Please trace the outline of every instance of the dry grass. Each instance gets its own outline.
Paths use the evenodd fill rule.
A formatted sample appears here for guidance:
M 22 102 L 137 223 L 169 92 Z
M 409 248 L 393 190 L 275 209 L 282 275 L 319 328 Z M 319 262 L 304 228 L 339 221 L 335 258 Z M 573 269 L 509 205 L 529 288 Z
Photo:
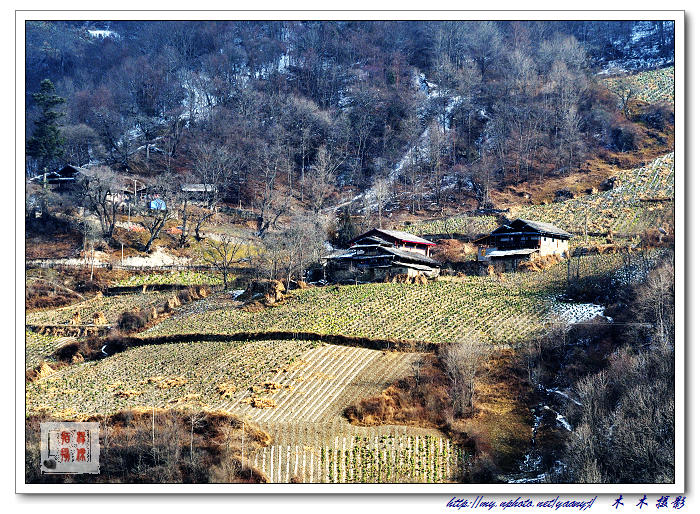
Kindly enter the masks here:
M 465 418 L 455 418 L 449 388 L 449 382 L 436 357 L 432 355 L 425 358 L 419 374 L 399 380 L 383 391 L 380 395 L 360 400 L 346 409 L 345 415 L 350 422 L 357 425 L 368 426 L 387 424 L 400 424 L 436 428 L 446 431 L 456 443 L 468 448 L 474 459 L 471 476 L 465 478 L 475 481 L 489 481 L 497 472 L 512 470 L 529 447 L 531 434 L 530 412 L 526 403 L 530 392 L 517 356 L 513 350 L 504 350 L 491 354 L 477 373 L 473 415 Z
M 194 409 L 190 406 L 197 398 L 184 397 L 176 409 L 158 409 L 144 408 L 124 410 L 107 416 L 97 415 L 83 417 L 82 421 L 95 421 L 100 423 L 100 473 L 96 475 L 42 475 L 39 470 L 39 434 L 40 422 L 58 419 L 73 419 L 70 412 L 59 413 L 61 417 L 51 417 L 47 415 L 32 415 L 25 420 L 27 431 L 25 465 L 27 483 L 64 483 L 68 482 L 91 483 L 259 483 L 267 481 L 266 477 L 251 466 L 248 457 L 259 448 L 270 444 L 270 436 L 256 426 L 229 413 Z M 241 454 L 241 441 L 244 441 L 244 455 Z

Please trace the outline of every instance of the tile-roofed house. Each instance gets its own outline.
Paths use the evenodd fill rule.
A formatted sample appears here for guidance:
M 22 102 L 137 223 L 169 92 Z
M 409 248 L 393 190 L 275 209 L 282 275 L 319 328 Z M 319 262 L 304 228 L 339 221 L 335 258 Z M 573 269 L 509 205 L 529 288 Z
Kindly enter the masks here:
M 389 245 L 403 250 L 421 253 L 429 257 L 431 247 L 435 246 L 435 243 L 410 233 L 401 231 L 374 228 L 369 231 L 357 237 L 350 242 L 350 246 L 362 245 L 371 241 L 372 245 L 377 240 L 381 240 L 385 245 Z
M 49 186 L 54 190 L 58 192 L 68 191 L 77 181 L 80 175 L 85 175 L 88 170 L 79 166 L 67 165 L 60 169 L 55 171 L 40 174 L 30 179 L 30 182 L 38 184 L 45 184 Z
M 431 278 L 439 275 L 439 263 L 430 257 L 430 248 L 436 244 L 407 232 L 379 229 L 375 228 L 357 237 L 351 241 L 348 249 L 335 252 L 323 258 L 327 278 L 336 281 L 373 281 L 382 280 L 397 275 L 406 275 L 413 277 L 421 274 Z
M 478 248 L 477 261 L 484 263 L 503 262 L 505 269 L 515 268 L 520 261 L 540 256 L 556 255 L 562 257 L 568 256 L 569 247 L 568 240 L 574 236 L 550 223 L 528 220 L 520 218 L 502 225 L 487 235 L 472 241 Z

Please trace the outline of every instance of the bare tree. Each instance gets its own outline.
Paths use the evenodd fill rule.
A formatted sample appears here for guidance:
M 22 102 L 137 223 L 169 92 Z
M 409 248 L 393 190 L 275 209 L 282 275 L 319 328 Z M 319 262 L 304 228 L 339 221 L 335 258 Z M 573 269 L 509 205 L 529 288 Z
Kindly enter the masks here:
M 278 220 L 289 208 L 290 200 L 288 195 L 283 195 L 275 188 L 278 176 L 285 173 L 290 165 L 287 154 L 278 143 L 270 147 L 265 147 L 261 149 L 258 157 L 260 182 L 258 186 L 253 204 L 258 213 L 257 218 L 257 236 L 262 238 L 271 226 L 275 226 Z
M 221 235 L 217 240 L 213 239 L 209 239 L 202 251 L 202 257 L 204 261 L 215 268 L 222 274 L 224 289 L 228 289 L 228 278 L 231 272 L 232 265 L 240 260 L 240 252 L 244 245 L 243 241 L 235 239 L 228 235 Z
M 147 230 L 149 234 L 149 238 L 143 248 L 143 252 L 150 252 L 152 244 L 159 235 L 165 224 L 169 220 L 173 218 L 174 212 L 168 207 L 166 202 L 166 208 L 147 208 L 143 215 L 143 220 L 138 223 Z
M 630 119 L 631 115 L 630 110 L 630 104 L 632 100 L 638 97 L 639 93 L 638 87 L 628 78 L 623 78 L 618 81 L 612 89 L 613 93 L 619 98 L 621 110 L 626 118 Z
M 167 222 L 175 216 L 177 211 L 173 206 L 176 202 L 176 195 L 172 188 L 174 184 L 172 178 L 169 178 L 169 174 L 162 174 L 159 178 L 159 182 L 154 189 L 158 192 L 158 196 L 152 200 L 143 212 L 143 220 L 138 223 L 147 230 L 149 234 L 149 238 L 143 249 L 144 252 L 150 252 L 152 244 L 159 235 Z
M 333 158 L 326 149 L 325 146 L 321 146 L 318 151 L 315 164 L 311 166 L 310 171 L 305 178 L 309 203 L 314 213 L 318 213 L 321 209 L 329 197 L 333 194 L 335 186 L 335 175 L 338 168 L 343 162 L 340 158 Z
M 450 380 L 452 397 L 454 410 L 457 415 L 469 415 L 473 413 L 473 402 L 477 371 L 488 356 L 488 346 L 471 336 L 461 341 L 442 347 L 440 353 L 440 359 Z
M 466 45 L 469 53 L 474 60 L 478 67 L 481 75 L 481 80 L 484 81 L 488 72 L 498 60 L 501 56 L 503 52 L 503 37 L 494 21 L 479 21 L 477 22 L 471 22 L 467 38 Z
M 374 179 L 371 190 L 372 194 L 372 198 L 376 201 L 377 205 L 379 228 L 382 228 L 382 211 L 389 198 L 391 190 L 391 185 L 390 181 L 387 177 L 379 176 Z
M 443 161 L 449 147 L 446 134 L 434 124 L 430 129 L 428 141 L 428 158 L 436 202 L 439 206 L 441 203 L 441 191 L 442 181 L 445 175 L 445 167 Z
M 289 225 L 282 230 L 272 233 L 265 239 L 264 252 L 261 263 L 270 278 L 284 278 L 288 290 L 293 279 L 304 280 L 305 270 L 313 263 L 319 261 L 321 255 L 326 234 L 326 228 L 327 220 L 322 216 L 314 217 L 300 212 L 292 216 Z
M 214 144 L 202 143 L 195 149 L 193 172 L 187 177 L 198 189 L 195 193 L 199 196 L 195 202 L 192 198 L 192 192 L 181 189 L 179 194 L 181 207 L 182 229 L 180 240 L 180 247 L 185 246 L 189 233 L 188 220 L 194 227 L 195 239 L 201 242 L 201 227 L 216 214 L 216 209 L 221 199 L 223 190 L 233 174 L 233 169 L 239 164 L 235 155 L 225 146 Z
M 108 167 L 99 167 L 86 172 L 80 180 L 77 192 L 79 202 L 87 209 L 98 217 L 104 238 L 112 239 L 115 227 L 117 213 L 121 202 L 117 195 L 121 185 L 117 174 Z

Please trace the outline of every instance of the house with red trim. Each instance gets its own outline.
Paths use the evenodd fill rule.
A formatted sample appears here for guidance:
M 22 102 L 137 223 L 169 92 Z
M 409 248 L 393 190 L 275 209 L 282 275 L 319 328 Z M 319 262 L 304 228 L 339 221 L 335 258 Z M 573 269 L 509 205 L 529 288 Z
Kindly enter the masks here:
M 440 272 L 439 263 L 429 256 L 435 243 L 407 232 L 374 228 L 350 241 L 349 248 L 337 251 L 323 258 L 323 265 L 327 279 L 337 282 L 380 281 L 399 275 L 414 277 L 421 275 L 431 278 L 436 277 Z

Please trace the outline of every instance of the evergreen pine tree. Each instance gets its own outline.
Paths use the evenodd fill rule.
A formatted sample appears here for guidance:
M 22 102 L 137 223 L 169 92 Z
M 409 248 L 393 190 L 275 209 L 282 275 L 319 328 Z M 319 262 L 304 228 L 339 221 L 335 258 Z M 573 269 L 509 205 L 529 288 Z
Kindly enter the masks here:
M 65 103 L 65 99 L 55 94 L 55 87 L 49 79 L 45 79 L 41 82 L 40 91 L 31 95 L 41 110 L 41 115 L 35 123 L 35 128 L 32 136 L 27 142 L 27 155 L 36 159 L 40 170 L 49 165 L 56 159 L 62 156 L 64 152 L 63 147 L 65 140 L 61 133 L 57 123 L 64 113 L 55 111 L 55 107 Z

